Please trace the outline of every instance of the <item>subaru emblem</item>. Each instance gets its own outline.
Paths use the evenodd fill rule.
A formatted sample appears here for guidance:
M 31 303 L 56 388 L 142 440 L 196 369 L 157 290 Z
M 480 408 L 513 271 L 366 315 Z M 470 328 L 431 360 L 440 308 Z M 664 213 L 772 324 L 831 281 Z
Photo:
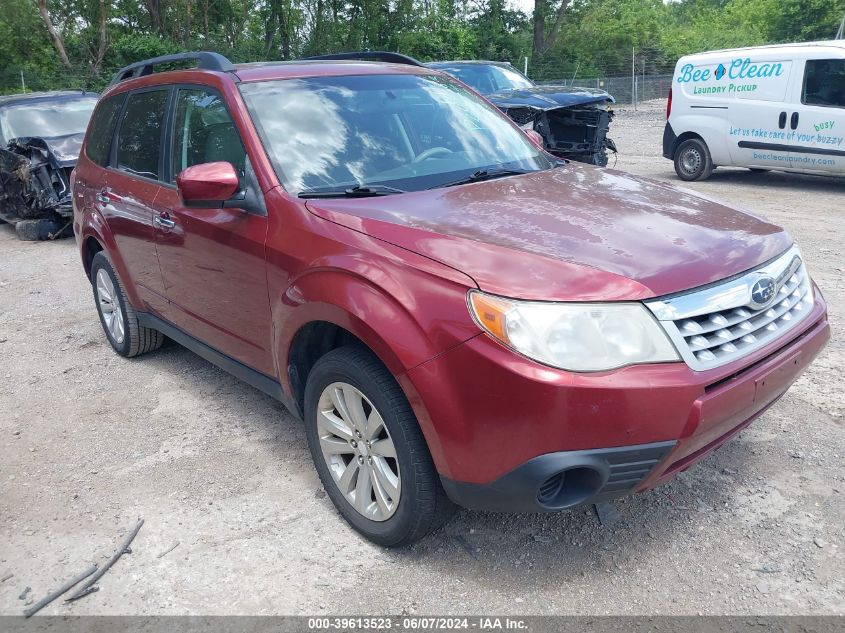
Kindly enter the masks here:
M 777 290 L 775 280 L 771 277 L 766 276 L 761 278 L 752 286 L 751 293 L 751 307 L 761 309 L 767 306 L 775 296 Z

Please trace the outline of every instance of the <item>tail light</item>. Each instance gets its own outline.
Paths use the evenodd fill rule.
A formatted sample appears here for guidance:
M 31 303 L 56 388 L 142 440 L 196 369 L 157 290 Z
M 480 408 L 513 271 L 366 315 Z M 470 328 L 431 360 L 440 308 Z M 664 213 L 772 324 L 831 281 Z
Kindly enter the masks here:
M 668 97 L 667 105 L 666 114 L 667 119 L 669 119 L 671 114 L 672 104 L 672 87 L 670 86 Z

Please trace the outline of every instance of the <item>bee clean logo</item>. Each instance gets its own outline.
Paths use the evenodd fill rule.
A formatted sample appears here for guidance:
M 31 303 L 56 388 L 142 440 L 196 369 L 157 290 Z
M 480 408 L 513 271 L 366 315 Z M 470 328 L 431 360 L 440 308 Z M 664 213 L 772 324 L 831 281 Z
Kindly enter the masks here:
M 717 80 L 721 80 L 724 76 L 726 74 L 726 70 L 724 65 L 720 63 L 716 70 L 715 75 L 715 76 Z

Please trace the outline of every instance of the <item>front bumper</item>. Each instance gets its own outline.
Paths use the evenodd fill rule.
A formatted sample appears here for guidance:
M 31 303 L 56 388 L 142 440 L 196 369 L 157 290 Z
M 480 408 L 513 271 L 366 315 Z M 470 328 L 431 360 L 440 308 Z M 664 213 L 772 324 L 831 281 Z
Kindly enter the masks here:
M 693 371 L 684 363 L 641 365 L 604 373 L 574 374 L 547 368 L 514 353 L 483 334 L 409 371 L 401 380 L 427 438 L 447 494 L 461 506 L 498 511 L 549 511 L 602 500 L 652 488 L 711 453 L 775 403 L 822 349 L 831 336 L 824 301 L 816 288 L 816 303 L 803 326 L 742 360 L 708 371 Z

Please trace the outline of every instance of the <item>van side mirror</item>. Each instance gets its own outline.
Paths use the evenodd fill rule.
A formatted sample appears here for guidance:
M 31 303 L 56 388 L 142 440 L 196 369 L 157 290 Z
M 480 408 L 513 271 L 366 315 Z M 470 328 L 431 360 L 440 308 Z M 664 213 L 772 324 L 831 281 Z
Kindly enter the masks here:
M 233 197 L 240 189 L 239 177 L 234 167 L 230 162 L 216 162 L 204 163 L 191 166 L 179 173 L 176 179 L 177 188 L 184 203 L 188 206 L 201 206 L 222 207 L 223 203 Z

